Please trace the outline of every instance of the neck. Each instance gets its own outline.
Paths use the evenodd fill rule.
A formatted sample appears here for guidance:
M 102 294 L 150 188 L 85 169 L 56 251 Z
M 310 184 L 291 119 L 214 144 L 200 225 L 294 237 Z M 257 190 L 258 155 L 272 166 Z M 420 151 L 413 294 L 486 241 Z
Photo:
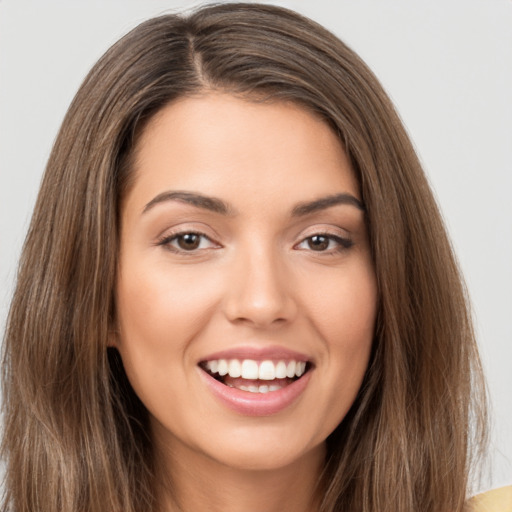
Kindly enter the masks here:
M 164 473 L 173 477 L 167 478 L 167 485 L 160 486 L 159 499 L 161 512 L 195 512 L 199 510 L 207 510 L 213 512 L 287 512 L 313 512 L 318 510 L 318 482 L 324 464 L 325 450 L 323 446 L 303 455 L 300 459 L 285 467 L 261 470 L 242 469 L 229 467 L 195 452 L 188 453 L 186 458 L 177 456 L 167 457 L 158 466 L 167 468 Z

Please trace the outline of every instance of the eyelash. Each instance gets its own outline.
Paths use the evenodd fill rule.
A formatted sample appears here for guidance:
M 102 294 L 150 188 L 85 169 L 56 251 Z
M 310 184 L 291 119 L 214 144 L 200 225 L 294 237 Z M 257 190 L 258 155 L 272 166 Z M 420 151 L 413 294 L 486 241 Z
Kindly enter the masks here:
M 220 246 L 214 242 L 206 235 L 200 232 L 191 230 L 192 231 L 183 231 L 170 234 L 165 236 L 159 240 L 156 245 L 165 247 L 166 249 L 178 254 L 189 255 L 195 254 L 200 250 L 205 250 L 213 248 L 211 247 L 200 249 L 201 241 L 206 240 L 213 245 Z M 316 237 L 327 239 L 329 246 L 333 241 L 336 245 L 336 247 L 324 250 L 316 251 L 310 247 L 302 250 L 308 250 L 319 253 L 326 256 L 339 254 L 350 249 L 354 244 L 350 238 L 343 237 L 329 233 L 319 232 L 311 235 L 305 238 L 293 247 L 296 248 L 304 244 L 309 244 Z M 177 242 L 181 238 L 190 235 L 200 237 L 199 246 L 189 250 L 173 246 L 172 243 Z
M 196 252 L 200 248 L 195 248 L 191 250 L 187 250 L 182 248 L 175 247 L 171 245 L 173 241 L 177 241 L 182 238 L 188 235 L 193 235 L 201 238 L 200 245 L 202 240 L 208 240 L 211 244 L 216 245 L 208 236 L 203 233 L 191 230 L 192 231 L 185 231 L 174 233 L 167 235 L 160 239 L 157 243 L 158 246 L 162 246 L 171 251 L 180 254 L 191 254 Z
M 311 252 L 317 252 L 321 253 L 325 255 L 336 255 L 345 251 L 349 250 L 355 243 L 349 238 L 343 237 L 329 233 L 316 233 L 305 238 L 298 244 L 295 247 L 299 246 L 313 240 L 315 237 L 324 238 L 328 240 L 328 245 L 332 242 L 336 243 L 336 247 L 329 249 L 320 251 L 316 251 L 310 247 Z

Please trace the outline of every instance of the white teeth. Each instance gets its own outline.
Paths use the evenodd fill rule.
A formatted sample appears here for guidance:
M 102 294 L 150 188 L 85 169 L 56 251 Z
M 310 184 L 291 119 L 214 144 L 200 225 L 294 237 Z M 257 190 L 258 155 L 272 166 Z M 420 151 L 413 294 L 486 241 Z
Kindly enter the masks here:
M 299 362 L 296 364 L 295 375 L 298 377 L 302 376 L 305 371 L 306 363 L 304 362 Z
M 221 377 L 227 374 L 228 372 L 228 364 L 226 360 L 224 359 L 220 359 L 218 362 L 218 369 L 217 371 Z
M 253 360 L 243 360 L 241 368 L 241 377 L 245 379 L 255 380 L 258 379 L 259 375 L 258 363 Z
M 239 386 L 239 390 L 255 393 L 260 393 L 264 394 L 282 389 L 282 386 L 274 385 L 269 386 L 265 385 L 256 386 L 252 385 L 253 386 Z
M 235 359 L 236 360 L 231 360 L 229 363 L 229 376 L 233 378 L 237 378 L 241 376 L 241 365 L 239 361 Z
M 287 377 L 289 378 L 293 378 L 295 375 L 296 365 L 295 361 L 290 361 L 287 366 Z
M 279 361 L 275 368 L 275 378 L 280 379 L 286 378 L 287 376 L 287 367 L 285 362 L 281 361 Z
M 210 373 L 222 376 L 228 375 L 233 378 L 241 378 L 249 380 L 260 380 L 271 381 L 278 379 L 300 377 L 306 372 L 306 362 L 302 361 L 277 361 L 267 360 L 259 361 L 247 359 L 241 361 L 237 359 L 219 359 L 217 360 L 210 360 L 205 363 L 205 367 Z M 254 391 L 264 393 L 268 391 L 263 384 L 263 391 Z
M 260 363 L 259 370 L 259 379 L 262 380 L 274 380 L 276 371 L 275 372 L 275 367 L 273 362 L 269 360 L 265 360 Z
M 218 369 L 218 361 L 216 360 L 211 360 L 206 363 L 206 368 L 212 373 L 217 373 Z

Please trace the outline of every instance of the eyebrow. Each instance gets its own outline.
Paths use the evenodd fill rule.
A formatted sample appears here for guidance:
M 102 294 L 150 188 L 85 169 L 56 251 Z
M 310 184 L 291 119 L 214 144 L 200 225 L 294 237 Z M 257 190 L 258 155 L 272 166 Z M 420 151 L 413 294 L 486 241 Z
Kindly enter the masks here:
M 169 201 L 179 201 L 200 208 L 224 215 L 232 215 L 237 212 L 227 203 L 221 199 L 196 193 L 181 191 L 166 191 L 158 195 L 145 205 L 142 213 L 145 213 L 157 205 Z M 338 205 L 348 205 L 353 206 L 364 212 L 365 208 L 361 201 L 351 194 L 344 193 L 323 197 L 313 201 L 300 203 L 295 206 L 292 210 L 292 217 L 300 217 Z
M 195 193 L 180 191 L 167 191 L 158 195 L 149 202 L 144 208 L 142 213 L 145 213 L 158 204 L 169 201 L 177 201 L 182 202 L 223 215 L 233 215 L 233 209 L 225 202 L 218 198 L 210 197 Z
M 292 217 L 300 217 L 338 205 L 348 205 L 353 206 L 364 212 L 365 208 L 362 202 L 353 195 L 346 193 L 342 193 L 325 197 L 309 202 L 300 203 L 292 209 Z

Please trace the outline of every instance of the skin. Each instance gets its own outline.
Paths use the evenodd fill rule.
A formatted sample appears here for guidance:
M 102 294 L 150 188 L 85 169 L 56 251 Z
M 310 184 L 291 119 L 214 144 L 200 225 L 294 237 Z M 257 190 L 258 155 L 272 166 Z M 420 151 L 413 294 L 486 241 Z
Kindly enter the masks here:
M 164 108 L 149 123 L 136 146 L 135 183 L 124 201 L 121 214 L 121 245 L 117 291 L 118 335 L 112 343 L 119 350 L 131 385 L 149 411 L 158 461 L 172 478 L 173 500 L 163 486 L 160 498 L 163 510 L 206 510 L 231 512 L 315 510 L 316 504 L 315 486 L 325 457 L 325 439 L 342 420 L 355 398 L 367 367 L 374 332 L 377 292 L 363 211 L 353 204 L 338 204 L 301 215 L 292 215 L 297 205 L 338 194 L 348 194 L 360 200 L 358 184 L 341 145 L 327 124 L 303 109 L 288 103 L 256 103 L 217 92 L 179 100 Z M 292 404 L 276 414 L 257 417 L 243 415 L 224 406 L 205 385 L 198 363 L 214 352 L 235 347 L 264 347 L 272 345 L 298 351 L 314 362 L 306 389 Z M 162 193 L 180 191 L 218 198 L 230 207 L 227 215 L 175 199 L 162 200 Z M 184 250 L 176 233 L 204 233 L 196 250 Z M 324 233 L 350 241 L 349 248 L 330 237 L 322 247 L 310 243 L 313 235 Z

